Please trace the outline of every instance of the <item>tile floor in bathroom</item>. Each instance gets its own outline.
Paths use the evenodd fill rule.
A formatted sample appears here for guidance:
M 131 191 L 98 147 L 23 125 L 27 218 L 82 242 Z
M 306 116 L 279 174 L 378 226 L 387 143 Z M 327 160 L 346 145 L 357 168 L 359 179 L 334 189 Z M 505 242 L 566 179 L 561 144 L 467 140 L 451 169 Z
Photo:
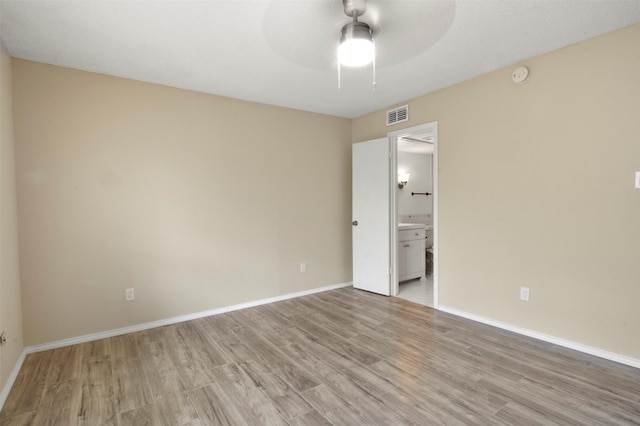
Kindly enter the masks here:
M 426 280 L 415 279 L 402 282 L 399 285 L 399 292 L 397 297 L 417 303 L 431 307 L 433 307 L 433 275 L 431 274 L 427 276 Z

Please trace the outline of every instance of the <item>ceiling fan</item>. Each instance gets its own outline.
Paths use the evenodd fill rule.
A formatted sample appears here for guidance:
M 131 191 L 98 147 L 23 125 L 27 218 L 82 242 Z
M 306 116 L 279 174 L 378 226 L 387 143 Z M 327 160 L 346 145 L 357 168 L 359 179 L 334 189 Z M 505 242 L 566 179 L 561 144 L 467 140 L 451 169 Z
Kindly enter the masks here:
M 336 74 L 337 68 L 342 67 L 342 84 L 349 94 L 359 93 L 369 82 L 363 81 L 374 65 L 377 80 L 384 82 L 385 74 L 381 72 L 419 55 L 438 41 L 449 29 L 455 16 L 457 2 L 448 0 L 410 1 L 370 0 L 309 0 L 305 1 L 268 1 L 266 6 L 262 30 L 267 44 L 285 60 L 308 69 Z M 352 40 L 366 46 L 364 50 L 370 52 L 371 58 L 359 66 L 340 64 L 338 58 L 340 43 Z M 314 25 L 309 25 L 309 16 L 315 16 Z
M 367 65 L 373 62 L 373 70 L 372 87 L 375 91 L 375 44 L 371 27 L 367 23 L 358 21 L 358 17 L 362 15 L 366 12 L 366 0 L 342 0 L 345 14 L 353 20 L 342 27 L 339 47 L 338 48 L 338 88 L 341 88 L 341 66 L 352 67 L 358 67 Z

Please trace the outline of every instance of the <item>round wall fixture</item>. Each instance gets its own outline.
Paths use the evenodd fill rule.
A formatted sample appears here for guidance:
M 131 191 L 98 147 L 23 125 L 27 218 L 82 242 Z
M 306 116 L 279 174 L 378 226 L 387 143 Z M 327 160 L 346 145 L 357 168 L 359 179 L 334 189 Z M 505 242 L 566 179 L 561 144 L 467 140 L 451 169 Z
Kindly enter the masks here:
M 518 84 L 522 84 L 528 77 L 529 71 L 527 67 L 522 66 L 515 69 L 512 74 L 512 79 L 514 83 Z

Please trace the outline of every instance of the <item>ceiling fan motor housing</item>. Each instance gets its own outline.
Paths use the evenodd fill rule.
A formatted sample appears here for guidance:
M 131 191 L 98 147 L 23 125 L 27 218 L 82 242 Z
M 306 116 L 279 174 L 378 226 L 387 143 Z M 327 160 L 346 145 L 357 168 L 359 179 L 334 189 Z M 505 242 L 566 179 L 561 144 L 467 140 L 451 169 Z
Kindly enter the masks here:
M 362 39 L 371 41 L 372 37 L 372 33 L 371 29 L 369 25 L 363 22 L 351 22 L 342 27 L 341 43 L 348 39 Z
M 366 0 L 343 0 L 344 13 L 348 16 L 355 18 L 365 13 L 366 9 Z

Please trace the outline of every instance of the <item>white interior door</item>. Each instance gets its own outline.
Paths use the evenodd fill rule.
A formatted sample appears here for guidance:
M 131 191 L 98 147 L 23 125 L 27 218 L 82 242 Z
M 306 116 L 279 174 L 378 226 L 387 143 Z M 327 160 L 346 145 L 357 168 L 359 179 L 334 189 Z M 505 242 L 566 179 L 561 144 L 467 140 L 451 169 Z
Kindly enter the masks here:
M 353 282 L 355 288 L 390 296 L 391 281 L 390 266 L 390 167 L 391 163 L 389 142 L 388 137 L 374 140 L 354 144 L 352 148 L 353 157 L 352 162 L 353 184 L 352 205 L 353 267 Z
M 0 302 L 0 333 L 2 333 L 4 329 L 3 327 L 2 312 L 2 307 Z M 4 371 L 2 368 L 2 350 L 0 350 L 0 371 Z M 3 289 L 0 289 L 0 293 L 2 290 Z

